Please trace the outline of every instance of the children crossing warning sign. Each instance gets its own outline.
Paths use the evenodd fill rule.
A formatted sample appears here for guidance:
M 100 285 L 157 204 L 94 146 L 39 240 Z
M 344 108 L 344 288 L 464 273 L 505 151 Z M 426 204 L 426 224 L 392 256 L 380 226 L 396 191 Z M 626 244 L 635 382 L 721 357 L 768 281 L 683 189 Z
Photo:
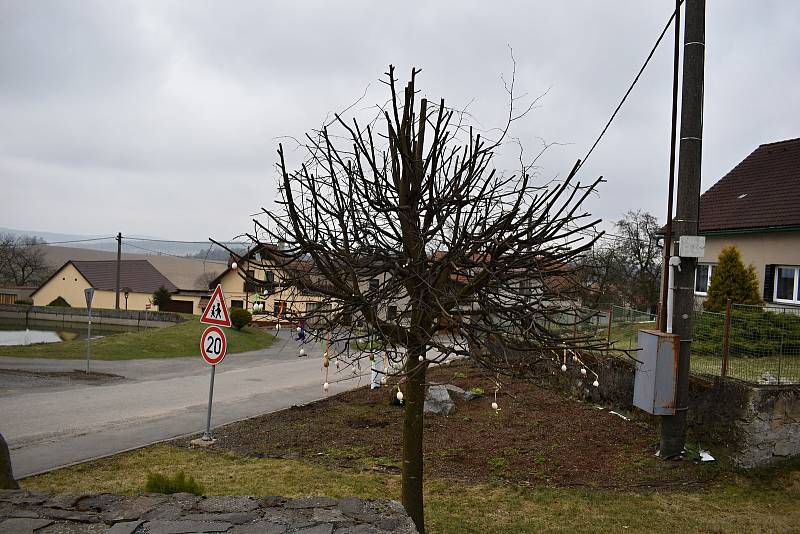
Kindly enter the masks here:
M 203 313 L 200 320 L 202 323 L 226 327 L 231 327 L 230 317 L 226 305 L 222 289 L 220 284 L 215 289 L 210 300 Z

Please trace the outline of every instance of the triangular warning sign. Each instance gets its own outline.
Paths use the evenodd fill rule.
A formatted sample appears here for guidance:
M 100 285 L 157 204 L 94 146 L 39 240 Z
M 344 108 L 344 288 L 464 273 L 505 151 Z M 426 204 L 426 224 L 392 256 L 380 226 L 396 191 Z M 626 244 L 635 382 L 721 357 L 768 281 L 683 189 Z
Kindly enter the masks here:
M 226 327 L 231 327 L 230 317 L 226 306 L 224 296 L 222 290 L 221 285 L 217 285 L 208 304 L 205 309 L 200 319 L 201 323 L 216 325 Z

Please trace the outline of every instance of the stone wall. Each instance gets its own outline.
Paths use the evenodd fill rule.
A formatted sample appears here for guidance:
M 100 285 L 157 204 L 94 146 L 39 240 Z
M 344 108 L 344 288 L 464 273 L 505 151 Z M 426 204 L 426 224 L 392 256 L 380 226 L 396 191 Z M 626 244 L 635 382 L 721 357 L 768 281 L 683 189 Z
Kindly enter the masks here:
M 92 325 L 99 325 L 105 324 L 147 328 L 167 326 L 176 323 L 186 321 L 185 317 L 177 313 L 152 311 L 122 310 L 92 309 Z M 0 305 L 0 318 L 8 318 L 22 321 L 31 320 L 41 320 L 65 323 L 88 323 L 88 310 L 84 308 L 67 308 L 44 306 Z
M 688 417 L 688 432 L 690 441 L 697 442 L 704 446 L 716 446 L 736 464 L 746 468 L 762 466 L 781 459 L 800 455 L 800 385 L 764 386 L 719 377 L 706 379 L 693 376 L 690 381 L 690 399 Z M 599 387 L 591 386 L 595 376 L 582 376 L 574 365 L 569 365 L 567 372 L 562 372 L 555 363 L 538 381 L 543 386 L 554 387 L 586 401 L 611 406 L 657 425 L 658 418 L 633 407 L 633 393 L 635 373 L 635 361 L 621 357 L 603 357 L 585 362 L 589 368 L 598 373 Z
M 394 501 L 317 497 L 290 499 L 280 497 L 224 496 L 200 497 L 184 493 L 171 495 L 149 494 L 126 496 L 107 494 L 56 494 L 19 490 L 0 490 L 0 532 L 9 533 L 35 532 L 39 534 L 64 533 L 155 534 L 206 532 L 240 534 L 379 534 L 386 533 L 411 534 L 417 531 L 401 504 Z

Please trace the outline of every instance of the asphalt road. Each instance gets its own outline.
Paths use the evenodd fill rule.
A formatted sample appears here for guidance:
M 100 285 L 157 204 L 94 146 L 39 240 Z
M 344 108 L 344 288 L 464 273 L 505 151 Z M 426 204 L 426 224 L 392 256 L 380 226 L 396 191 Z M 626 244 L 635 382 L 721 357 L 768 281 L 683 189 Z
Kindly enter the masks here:
M 0 430 L 9 444 L 15 477 L 19 478 L 204 430 L 209 390 L 210 367 L 198 358 L 132 360 L 115 362 L 92 362 L 91 371 L 118 375 L 125 378 L 99 378 L 95 380 L 78 380 L 67 377 L 70 371 L 86 368 L 80 360 L 60 360 L 0 358 Z M 323 397 L 324 370 L 321 363 L 323 349 L 320 344 L 305 344 L 306 356 L 298 359 L 298 343 L 283 336 L 272 348 L 248 353 L 229 355 L 216 367 L 212 427 L 310 402 Z M 332 365 L 329 395 L 369 383 L 366 374 L 356 376 L 348 369 L 335 376 Z

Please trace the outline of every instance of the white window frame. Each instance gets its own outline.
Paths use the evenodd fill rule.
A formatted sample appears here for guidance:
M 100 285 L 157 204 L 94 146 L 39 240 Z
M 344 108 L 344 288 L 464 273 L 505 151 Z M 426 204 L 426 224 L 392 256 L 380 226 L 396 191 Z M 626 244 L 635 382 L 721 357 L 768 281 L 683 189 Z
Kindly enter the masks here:
M 773 301 L 775 302 L 791 304 L 800 304 L 800 299 L 798 299 L 798 284 L 800 284 L 800 266 L 784 265 L 775 265 L 773 273 L 774 282 L 773 285 Z M 792 299 L 784 299 L 778 298 L 777 293 L 779 277 L 778 274 L 779 269 L 789 269 L 794 270 L 794 282 L 792 292 Z
M 693 286 L 694 294 L 698 296 L 707 296 L 708 292 L 701 292 L 696 290 L 697 286 L 697 279 L 698 267 L 703 266 L 708 266 L 707 285 L 706 284 L 707 289 L 710 288 L 713 271 L 717 266 L 717 263 L 703 262 L 698 262 L 696 266 L 694 277 L 694 284 Z

